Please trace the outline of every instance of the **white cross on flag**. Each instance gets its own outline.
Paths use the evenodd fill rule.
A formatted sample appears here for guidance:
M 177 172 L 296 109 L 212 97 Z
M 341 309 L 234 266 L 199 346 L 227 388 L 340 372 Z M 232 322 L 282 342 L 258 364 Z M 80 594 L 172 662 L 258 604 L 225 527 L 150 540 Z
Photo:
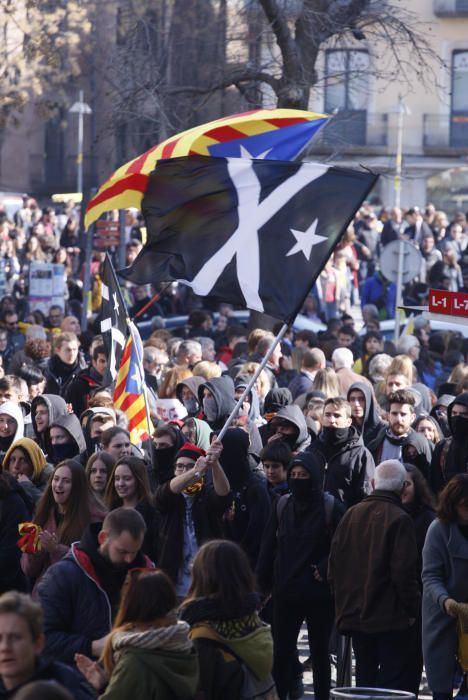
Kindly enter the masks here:
M 120 273 L 132 282 L 140 284 L 178 280 L 192 287 L 195 293 L 270 314 L 287 322 L 292 321 L 340 238 L 378 178 L 372 173 L 332 167 L 323 164 L 236 158 L 219 158 L 192 156 L 160 161 L 150 177 L 142 207 L 149 239 L 131 267 Z
M 103 267 L 102 284 L 101 331 L 104 345 L 106 349 L 108 361 L 108 371 L 111 381 L 114 381 L 117 376 L 128 333 L 127 320 L 127 313 L 125 305 L 112 263 L 107 254 Z

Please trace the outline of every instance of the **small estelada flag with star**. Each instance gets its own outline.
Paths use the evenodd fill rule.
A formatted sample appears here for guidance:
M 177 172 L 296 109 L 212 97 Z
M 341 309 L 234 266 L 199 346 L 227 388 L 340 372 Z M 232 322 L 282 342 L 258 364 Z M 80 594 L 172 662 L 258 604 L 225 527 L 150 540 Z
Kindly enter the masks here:
M 138 444 L 148 439 L 152 430 L 145 401 L 145 387 L 143 361 L 143 349 L 140 336 L 134 324 L 129 321 L 129 333 L 121 359 L 113 396 L 114 407 L 124 412 L 128 420 L 128 430 L 130 434 L 130 441 L 134 444 Z
M 108 384 L 114 382 L 118 373 L 129 330 L 127 323 L 128 314 L 110 257 L 106 253 L 102 274 L 102 303 L 100 315 L 101 319 L 100 328 L 108 360 L 107 373 Z
M 370 172 L 330 167 L 323 164 L 237 158 L 218 158 L 193 156 L 160 161 L 151 175 L 142 202 L 142 210 L 148 233 L 147 243 L 131 266 L 118 274 L 137 284 L 179 281 L 191 287 L 196 294 L 269 314 L 288 323 L 292 321 L 335 247 L 378 177 Z

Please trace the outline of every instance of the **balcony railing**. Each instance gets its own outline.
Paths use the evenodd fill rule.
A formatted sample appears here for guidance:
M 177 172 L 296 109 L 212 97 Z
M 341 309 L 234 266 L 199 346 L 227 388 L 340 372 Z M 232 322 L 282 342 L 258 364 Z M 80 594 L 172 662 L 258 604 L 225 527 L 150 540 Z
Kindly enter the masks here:
M 433 10 L 435 15 L 441 17 L 464 17 L 468 16 L 468 0 L 433 0 Z
M 322 129 L 314 140 L 310 151 L 331 150 L 335 152 L 357 151 L 363 149 L 367 151 L 375 149 L 380 150 L 385 149 L 388 144 L 388 114 L 370 114 L 363 110 L 362 111 L 346 112 L 337 113 L 326 126 Z
M 431 150 L 460 149 L 464 150 L 468 149 L 468 112 L 462 113 L 460 112 L 447 115 L 441 115 L 423 114 L 423 146 L 425 150 Z

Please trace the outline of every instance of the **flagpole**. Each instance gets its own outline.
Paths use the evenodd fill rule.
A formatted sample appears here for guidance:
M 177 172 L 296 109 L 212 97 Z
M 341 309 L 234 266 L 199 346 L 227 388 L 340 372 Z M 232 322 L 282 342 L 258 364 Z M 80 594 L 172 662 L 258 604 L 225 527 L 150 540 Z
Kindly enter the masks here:
M 143 368 L 143 357 L 141 356 L 140 349 L 141 338 L 138 330 L 136 326 L 130 318 L 126 304 L 121 291 L 120 284 L 117 278 L 111 257 L 106 252 L 106 257 L 110 267 L 111 273 L 114 279 L 116 291 L 117 291 L 121 305 L 124 311 L 127 327 L 132 339 L 138 358 L 138 368 Z M 148 430 L 150 430 L 151 423 L 150 418 L 146 390 L 146 383 L 144 377 L 140 374 L 142 393 L 143 395 L 148 426 Z M 134 337 L 136 332 L 138 335 L 138 339 Z
M 248 395 L 257 379 L 262 371 L 266 366 L 274 350 L 285 334 L 288 328 L 288 324 L 284 323 L 276 336 L 266 354 L 238 400 L 236 405 L 227 419 L 223 427 L 217 437 L 218 440 L 222 440 L 226 432 L 233 420 L 237 415 L 238 411 L 246 397 Z

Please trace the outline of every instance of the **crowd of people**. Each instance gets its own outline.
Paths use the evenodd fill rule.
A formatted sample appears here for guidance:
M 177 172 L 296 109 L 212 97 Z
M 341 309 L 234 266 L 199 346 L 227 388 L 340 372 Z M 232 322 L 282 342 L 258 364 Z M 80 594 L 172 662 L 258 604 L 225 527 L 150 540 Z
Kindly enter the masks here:
M 150 322 L 152 330 L 144 343 L 143 360 L 152 430 L 148 440 L 132 445 L 126 414 L 115 407 L 107 375 L 108 356 L 100 329 L 101 253 L 92 261 L 94 313 L 85 332 L 80 327 L 81 296 L 77 214 L 72 205 L 59 217 L 27 198 L 13 222 L 0 215 L 0 227 L 9 287 L 0 307 L 0 698 L 130 698 L 185 699 L 302 698 L 304 668 L 311 668 L 316 700 L 328 700 L 339 634 L 351 639 L 356 662 L 356 685 L 404 690 L 418 694 L 424 665 L 434 700 L 448 700 L 463 681 L 458 664 L 458 621 L 468 614 L 468 343 L 460 331 L 436 332 L 421 315 L 395 343 L 381 333 L 381 321 L 394 315 L 394 291 L 378 270 L 379 248 L 399 236 L 415 242 L 427 262 L 408 294 L 423 294 L 428 285 L 466 291 L 468 229 L 458 214 L 451 224 L 435 209 L 381 212 L 379 218 L 365 205 L 304 304 L 304 315 L 324 322 L 322 332 L 290 329 L 276 347 L 273 332 L 245 327 L 226 304 L 213 309 L 176 284 L 165 288 L 156 302 L 145 309 L 155 289 L 126 288 L 131 315 Z M 42 259 L 64 261 L 67 286 L 65 306 L 52 306 L 46 314 L 28 308 L 27 261 Z M 129 263 L 143 244 L 141 221 L 129 211 L 127 218 Z M 269 360 L 244 399 L 231 426 L 219 440 L 219 432 L 266 355 Z M 302 666 L 296 640 L 305 621 L 311 657 Z M 187 312 L 188 323 L 168 331 L 163 320 Z M 350 312 L 361 302 L 363 325 Z

